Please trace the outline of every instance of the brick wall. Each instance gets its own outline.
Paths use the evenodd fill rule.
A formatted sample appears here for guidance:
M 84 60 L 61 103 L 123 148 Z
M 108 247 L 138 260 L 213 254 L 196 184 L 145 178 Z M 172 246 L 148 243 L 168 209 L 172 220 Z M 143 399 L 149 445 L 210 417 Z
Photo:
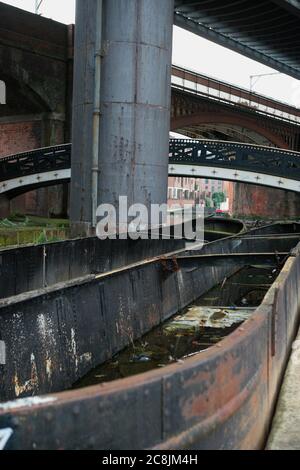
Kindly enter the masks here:
M 41 122 L 37 121 L 30 121 L 26 122 L 0 123 L 0 157 L 25 151 L 30 150 L 41 147 L 42 137 L 42 126 Z
M 233 206 L 233 213 L 238 216 L 241 215 L 257 217 L 267 217 L 276 219 L 294 217 L 300 217 L 300 194 L 273 188 L 262 187 L 260 186 L 237 183 L 234 185 Z
M 64 141 L 63 133 L 64 129 L 63 123 L 55 122 L 48 126 L 37 120 L 27 121 L 25 122 L 14 122 L 0 123 L 0 158 L 9 155 L 39 148 L 45 146 L 44 141 L 48 142 L 52 140 L 59 143 Z M 54 187 L 44 188 L 29 192 L 11 200 L 9 212 L 16 213 L 25 213 L 33 215 L 48 216 L 57 216 L 66 215 L 66 204 L 65 199 L 69 188 L 65 185 L 59 185 Z

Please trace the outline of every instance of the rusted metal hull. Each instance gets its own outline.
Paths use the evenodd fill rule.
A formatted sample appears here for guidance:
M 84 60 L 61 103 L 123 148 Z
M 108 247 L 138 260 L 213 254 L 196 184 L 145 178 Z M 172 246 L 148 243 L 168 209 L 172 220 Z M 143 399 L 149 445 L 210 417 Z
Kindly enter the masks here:
M 282 375 L 299 319 L 300 257 L 297 250 L 289 257 L 279 277 L 268 293 L 264 301 L 249 321 L 219 344 L 181 364 L 103 385 L 69 392 L 55 393 L 69 387 L 90 369 L 119 351 L 131 341 L 183 308 L 220 281 L 244 265 L 282 262 L 289 254 L 291 241 L 287 238 L 286 250 L 279 253 L 260 253 L 256 237 L 257 254 L 209 254 L 179 257 L 176 261 L 171 258 L 146 262 L 111 273 L 86 278 L 44 290 L 0 301 L 0 325 L 1 339 L 6 343 L 7 364 L 0 367 L 2 377 L 0 389 L 0 428 L 12 428 L 13 434 L 7 445 L 7 449 L 143 449 L 148 448 L 171 449 L 251 449 L 263 447 Z M 8 400 L 45 393 L 51 394 L 41 398 L 9 403 Z
M 53 243 L 42 245 L 6 249 L 0 251 L 0 298 L 5 298 L 73 279 L 95 273 L 102 273 L 147 259 L 184 249 L 186 241 L 173 239 L 165 240 L 100 240 L 95 237 Z M 218 238 L 241 233 L 245 228 L 242 222 L 235 220 L 206 219 L 205 224 L 205 238 L 212 240 Z
M 195 248 L 191 250 L 187 250 L 186 254 L 194 255 L 201 254 L 224 254 L 239 253 L 262 252 L 279 252 L 282 250 L 290 249 L 296 245 L 300 234 L 300 223 L 290 223 L 285 224 L 277 223 L 258 228 L 226 238 L 221 241 L 213 241 L 203 247 Z

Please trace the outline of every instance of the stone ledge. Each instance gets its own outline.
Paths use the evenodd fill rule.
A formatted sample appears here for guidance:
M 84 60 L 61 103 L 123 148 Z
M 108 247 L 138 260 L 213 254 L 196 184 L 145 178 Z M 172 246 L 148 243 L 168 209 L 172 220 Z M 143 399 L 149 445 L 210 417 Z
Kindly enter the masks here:
M 278 403 L 275 416 L 273 421 L 271 433 L 267 445 L 267 450 L 300 450 L 300 330 L 298 336 L 294 343 L 292 353 L 285 376 Z

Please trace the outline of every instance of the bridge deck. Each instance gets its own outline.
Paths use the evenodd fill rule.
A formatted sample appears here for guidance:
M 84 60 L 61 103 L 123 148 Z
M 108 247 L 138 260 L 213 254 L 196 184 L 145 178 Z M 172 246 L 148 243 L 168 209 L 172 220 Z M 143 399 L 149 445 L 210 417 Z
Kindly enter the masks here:
M 174 88 L 223 103 L 241 107 L 259 114 L 267 116 L 282 121 L 299 125 L 300 123 L 300 110 L 296 107 L 243 88 L 219 80 L 215 78 L 176 66 L 172 66 L 172 87 Z
M 169 149 L 169 174 L 192 177 L 229 180 L 249 183 L 300 192 L 300 153 L 276 148 L 230 142 L 206 140 L 171 139 Z M 59 146 L 49 147 L 6 157 L 0 161 L 0 194 L 6 194 L 11 197 L 26 191 L 51 184 L 55 185 L 71 178 L 71 143 Z
M 300 61 L 299 57 L 300 43 L 300 31 L 299 27 L 300 5 L 298 1 L 276 0 L 258 0 L 254 2 L 250 0 L 241 2 L 234 1 L 208 0 L 203 2 L 186 0 L 175 0 L 175 24 L 192 32 L 222 45 L 298 79 L 300 78 Z

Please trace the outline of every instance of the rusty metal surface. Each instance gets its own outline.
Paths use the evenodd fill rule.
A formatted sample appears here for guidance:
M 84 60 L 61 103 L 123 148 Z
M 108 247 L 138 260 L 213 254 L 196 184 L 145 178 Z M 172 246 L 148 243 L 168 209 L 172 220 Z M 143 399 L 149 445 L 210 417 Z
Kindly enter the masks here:
M 94 273 L 100 273 L 138 262 L 147 258 L 151 258 L 183 249 L 185 245 L 184 240 L 106 240 L 101 241 L 97 238 L 80 239 L 35 246 L 31 246 L 9 249 L 0 251 L 0 298 L 4 298 L 55 284 Z
M 150 209 L 151 204 L 161 204 L 167 201 L 168 160 L 167 155 L 170 123 L 171 79 L 171 54 L 174 0 L 143 2 L 132 0 L 128 2 L 103 1 L 102 50 L 97 50 L 97 35 L 101 28 L 101 22 L 96 12 L 96 0 L 87 0 L 78 4 L 76 19 L 74 73 L 74 95 L 72 173 L 70 217 L 75 226 L 88 225 L 92 220 L 91 189 L 92 151 L 93 97 L 95 82 L 95 54 L 103 56 L 101 72 L 101 103 L 99 111 L 101 112 L 98 163 L 98 198 L 96 207 L 106 203 L 119 207 L 119 195 L 128 197 L 128 206 L 138 202 Z M 116 68 L 127 71 L 123 74 L 115 73 Z
M 221 242 L 215 241 L 198 249 L 188 250 L 187 249 L 186 254 L 196 255 L 197 254 L 214 254 L 247 253 L 254 251 L 258 252 L 265 251 L 274 251 L 274 252 L 287 249 L 292 250 L 297 244 L 300 232 L 300 223 L 277 223 L 258 228 L 253 229 L 239 235 L 229 237 Z
M 104 274 L 64 286 L 0 301 L 0 324 L 1 338 L 6 342 L 10 339 L 7 349 L 8 358 L 7 366 L 0 366 L 5 385 L 1 387 L 0 428 L 13 428 L 13 434 L 7 445 L 7 449 L 63 449 L 130 449 L 149 448 L 172 449 L 248 449 L 261 448 L 265 440 L 278 388 L 298 321 L 299 308 L 300 256 L 293 256 L 288 259 L 279 277 L 268 293 L 264 301 L 250 320 L 219 344 L 181 364 L 172 365 L 160 370 L 99 386 L 8 403 L 20 391 L 20 397 L 31 396 L 33 391 L 23 389 L 29 376 L 38 393 L 48 393 L 74 382 L 77 375 L 82 375 L 88 366 L 79 358 L 87 358 L 87 345 L 98 344 L 91 352 L 96 355 L 92 360 L 96 363 L 111 355 L 133 338 L 176 312 L 240 266 L 250 263 L 278 262 L 278 255 L 282 261 L 287 254 L 251 254 L 192 256 L 178 258 L 179 271 L 164 271 L 159 261 L 142 263 L 134 268 L 125 268 L 112 274 Z M 50 328 L 39 330 L 50 321 Z M 53 370 L 48 361 L 53 360 Z M 48 336 L 40 335 L 43 330 Z
M 1 339 L 5 342 L 7 361 L 2 370 L 3 378 L 0 384 L 0 400 L 5 401 L 39 394 L 59 391 L 69 387 L 94 367 L 110 358 L 132 342 L 189 304 L 212 287 L 247 263 L 277 264 L 273 253 L 269 254 L 196 257 L 181 258 L 175 264 L 173 259 L 169 259 L 170 269 L 166 269 L 160 260 L 147 262 L 105 274 L 89 276 L 38 291 L 30 292 L 6 299 L 0 300 L 0 325 Z
M 259 113 L 266 114 L 279 119 L 298 122 L 300 116 L 300 112 L 298 108 L 248 90 L 216 79 L 205 75 L 201 74 L 173 65 L 172 68 L 172 76 L 181 79 L 181 82 L 177 81 L 172 82 L 172 86 L 196 94 L 209 97 L 213 95 L 214 99 L 225 102 L 229 102 L 236 106 L 245 107 L 250 105 L 252 111 Z M 192 87 L 192 83 L 200 85 L 200 89 Z M 233 96 L 239 98 L 239 100 L 234 100 Z M 217 97 L 214 89 L 218 92 Z
M 0 251 L 0 298 L 5 298 L 25 292 L 34 290 L 94 273 L 100 273 L 138 262 L 144 259 L 148 259 L 165 254 L 184 249 L 185 245 L 185 240 L 102 240 L 96 237 L 59 242 L 42 245 L 6 249 Z M 222 232 L 224 236 L 231 234 L 237 234 L 243 231 L 245 227 L 242 222 L 236 220 L 208 219 L 205 223 L 206 231 L 213 232 Z

